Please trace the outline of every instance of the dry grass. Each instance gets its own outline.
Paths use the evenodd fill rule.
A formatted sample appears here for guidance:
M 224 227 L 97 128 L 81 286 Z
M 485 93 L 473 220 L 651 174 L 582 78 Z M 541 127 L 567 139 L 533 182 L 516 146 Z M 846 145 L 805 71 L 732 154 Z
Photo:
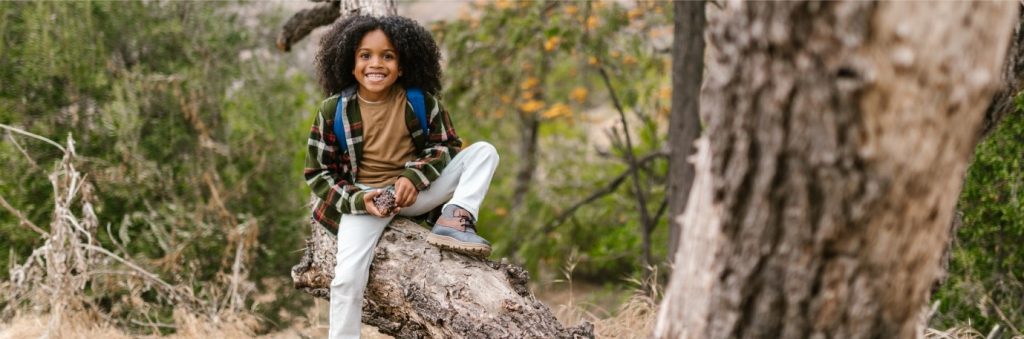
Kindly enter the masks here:
M 50 315 L 24 315 L 16 317 L 7 325 L 0 326 L 0 339 L 54 337 L 52 338 L 85 339 L 99 338 L 108 339 L 136 338 L 146 334 L 128 333 L 105 322 L 95 318 L 78 314 L 74 315 L 64 315 L 63 320 L 56 328 L 50 328 Z M 250 319 L 233 319 L 215 323 L 203 322 L 201 317 L 179 311 L 175 311 L 174 316 L 177 333 L 166 337 L 169 338 L 251 338 L 255 337 L 253 330 L 256 324 Z M 147 336 L 152 336 L 158 333 L 154 327 L 154 332 Z
M 133 338 L 118 329 L 108 325 L 101 325 L 99 321 L 79 316 L 65 315 L 64 321 L 59 328 L 53 329 L 49 328 L 50 316 L 29 315 L 15 317 L 10 323 L 0 326 L 0 339 L 29 338 L 38 338 L 47 337 L 75 339 L 84 339 L 99 338 L 110 339 Z

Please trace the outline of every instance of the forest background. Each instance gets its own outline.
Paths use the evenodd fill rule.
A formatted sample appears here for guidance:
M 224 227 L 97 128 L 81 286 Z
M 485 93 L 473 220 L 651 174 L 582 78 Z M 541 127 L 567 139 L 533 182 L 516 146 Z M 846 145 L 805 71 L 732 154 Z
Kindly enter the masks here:
M 150 2 L 0 2 L 0 123 L 63 143 L 72 136 L 78 156 L 73 162 L 87 182 L 74 207 L 78 215 L 88 201 L 98 221 L 97 244 L 140 265 L 173 286 L 186 289 L 206 315 L 250 314 L 253 333 L 270 333 L 304 320 L 314 300 L 290 287 L 289 269 L 298 261 L 308 229 L 308 189 L 301 178 L 304 143 L 316 105 L 321 99 L 311 67 L 316 38 L 301 41 L 289 55 L 273 49 L 273 40 L 296 5 L 236 2 Z M 672 4 L 660 2 L 574 2 L 556 3 L 495 1 L 460 5 L 451 19 L 419 18 L 445 48 L 445 101 L 466 144 L 484 139 L 496 145 L 503 158 L 481 215 L 481 233 L 495 244 L 494 258 L 507 257 L 531 270 L 537 289 L 568 288 L 572 283 L 592 286 L 569 303 L 602 317 L 614 317 L 616 307 L 636 293 L 655 301 L 668 274 L 668 234 L 664 197 L 668 168 L 665 150 L 671 95 Z M 1024 252 L 1014 247 L 1024 239 L 1024 113 L 1009 116 L 976 150 L 959 203 L 961 226 L 955 239 L 949 277 L 934 296 L 936 308 L 929 325 L 936 328 L 972 327 L 984 332 L 996 326 L 1024 329 Z M 4 322 L 28 311 L 46 311 L 43 306 L 8 294 L 18 268 L 44 240 L 25 223 L 46 227 L 54 218 L 54 191 L 47 174 L 56 171 L 64 154 L 57 148 L 6 128 L 0 141 L 0 196 L 5 209 L 0 210 L 0 276 Z M 85 287 L 85 302 L 131 333 L 175 332 L 177 303 L 150 281 L 119 271 L 96 272 Z M 629 169 L 627 151 L 646 159 L 640 171 L 642 198 L 622 180 Z M 620 100 L 630 123 L 633 149 L 626 148 L 611 92 Z M 657 221 L 653 228 L 642 226 L 638 199 Z M 399 13 L 414 16 L 416 3 L 402 3 Z M 610 75 L 606 86 L 600 71 Z

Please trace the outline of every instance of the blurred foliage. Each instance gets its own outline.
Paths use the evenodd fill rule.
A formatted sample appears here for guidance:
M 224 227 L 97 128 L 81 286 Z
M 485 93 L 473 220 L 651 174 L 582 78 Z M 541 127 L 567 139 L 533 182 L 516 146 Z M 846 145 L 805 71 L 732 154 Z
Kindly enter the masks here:
M 239 17 L 243 5 L 219 2 L 6 2 L 0 5 L 0 84 L 0 121 L 59 141 L 74 136 L 82 164 L 78 164 L 96 191 L 96 211 L 101 223 L 99 240 L 105 247 L 124 253 L 158 273 L 165 281 L 193 289 L 198 297 L 225 300 L 226 286 L 239 245 L 249 284 L 242 286 L 243 293 L 272 294 L 270 305 L 246 304 L 274 323 L 282 306 L 296 310 L 306 306 L 287 282 L 289 267 L 297 261 L 307 227 L 304 190 L 299 156 L 314 105 L 319 100 L 308 76 L 288 71 L 287 62 L 269 51 L 275 28 L 249 25 Z M 0 153 L 5 169 L 0 174 L 0 194 L 38 225 L 49 225 L 53 195 L 45 176 L 59 159 L 58 150 L 44 143 L 4 133 Z M 135 309 L 132 297 L 151 302 L 156 295 L 144 287 L 139 289 L 93 291 L 94 301 L 116 318 L 170 322 L 171 308 Z M 0 213 L 0 240 L 6 248 L 0 255 L 0 265 L 25 257 L 41 240 L 5 211 Z M 0 279 L 7 279 L 8 270 L 1 270 Z M 97 284 L 90 289 L 108 289 Z
M 543 228 L 567 208 L 600 189 L 628 168 L 620 133 L 611 133 L 613 127 L 622 128 L 598 69 L 603 66 L 612 77 L 612 87 L 626 109 L 636 154 L 643 155 L 660 149 L 664 142 L 670 103 L 670 68 L 671 3 L 650 2 L 631 3 L 629 8 L 618 2 L 554 2 L 480 1 L 461 14 L 459 19 L 433 25 L 432 29 L 445 50 L 447 63 L 445 101 L 455 117 L 460 134 L 470 142 L 484 139 L 498 146 L 502 161 L 481 212 L 481 232 L 495 243 L 496 256 L 515 257 L 534 273 L 554 274 L 571 252 L 580 253 L 575 275 L 591 281 L 617 283 L 641 272 L 641 230 L 636 199 L 629 181 L 622 183 L 617 190 L 577 210 L 567 222 L 547 233 Z M 526 157 L 523 135 L 533 121 L 539 121 L 538 162 L 526 199 L 518 209 L 512 207 L 517 168 Z M 663 198 L 667 161 L 661 159 L 641 173 L 652 216 Z M 666 256 L 667 223 L 663 217 L 653 237 L 655 263 Z
M 1018 111 L 1009 115 L 976 149 L 959 202 L 963 223 L 956 235 L 948 280 L 941 288 L 936 297 L 941 301 L 940 312 L 933 321 L 938 329 L 969 324 L 986 333 L 998 323 L 1005 329 L 1008 324 L 1024 330 L 1024 251 L 1020 247 L 1024 240 L 1024 113 L 1024 95 L 1017 97 Z

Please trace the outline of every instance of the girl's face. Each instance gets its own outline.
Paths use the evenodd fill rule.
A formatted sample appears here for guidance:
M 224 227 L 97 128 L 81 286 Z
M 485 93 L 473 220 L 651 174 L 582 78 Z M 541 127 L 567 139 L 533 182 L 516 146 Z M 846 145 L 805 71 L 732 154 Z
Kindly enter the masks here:
M 386 35 L 382 30 L 378 29 L 367 33 L 361 40 L 355 55 L 356 60 L 353 74 L 359 85 L 359 93 L 365 100 L 374 101 L 382 100 L 401 74 L 399 67 L 398 54 Z

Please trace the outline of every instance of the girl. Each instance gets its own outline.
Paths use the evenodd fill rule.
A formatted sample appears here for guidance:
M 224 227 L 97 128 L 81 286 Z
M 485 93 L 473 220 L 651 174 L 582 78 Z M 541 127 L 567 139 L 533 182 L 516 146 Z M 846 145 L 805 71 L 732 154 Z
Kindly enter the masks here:
M 353 16 L 335 24 L 322 40 L 316 61 L 322 89 L 329 96 L 321 105 L 310 133 L 304 175 L 318 199 L 313 208 L 313 219 L 337 234 L 337 261 L 334 278 L 330 285 L 330 338 L 355 338 L 359 336 L 362 299 L 375 246 L 384 229 L 395 215 L 412 216 L 421 215 L 441 206 L 441 213 L 426 241 L 436 246 L 470 255 L 486 257 L 491 250 L 488 242 L 476 234 L 475 221 L 499 159 L 494 146 L 480 141 L 464 149 L 447 112 L 436 98 L 441 88 L 440 52 L 431 34 L 411 19 L 395 16 L 385 17 Z M 379 210 L 373 200 L 385 190 L 394 195 L 395 209 Z M 420 101 L 406 92 L 425 94 Z

